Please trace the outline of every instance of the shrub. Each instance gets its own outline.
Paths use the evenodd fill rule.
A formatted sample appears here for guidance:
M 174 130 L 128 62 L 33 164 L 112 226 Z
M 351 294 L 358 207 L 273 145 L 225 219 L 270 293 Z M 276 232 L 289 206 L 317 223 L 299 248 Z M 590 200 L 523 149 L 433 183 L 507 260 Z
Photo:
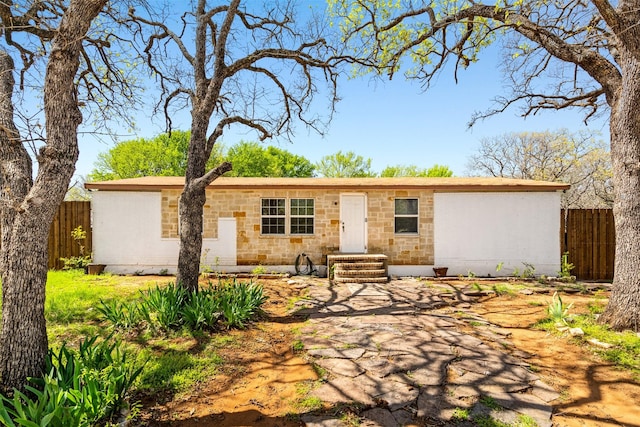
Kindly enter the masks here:
M 264 294 L 262 286 L 251 283 L 238 283 L 234 282 L 228 283 L 219 282 L 215 287 L 210 283 L 208 287 L 196 293 L 191 293 L 183 288 L 172 283 L 163 288 L 156 286 L 156 288 L 143 293 L 140 301 L 129 304 L 115 301 L 106 302 L 102 301 L 98 309 L 104 318 L 118 328 L 129 329 L 138 327 L 144 320 L 153 331 L 158 328 L 167 331 L 185 327 L 191 331 L 214 330 L 220 320 L 229 328 L 238 327 L 242 328 L 252 318 L 261 312 L 260 308 L 267 298 Z
M 181 314 L 184 325 L 191 331 L 207 329 L 213 329 L 216 325 L 221 315 L 217 298 L 212 288 L 209 288 L 198 292 L 191 295 L 184 305 L 181 310 Z
M 49 350 L 47 360 L 47 374 L 40 378 L 30 380 L 31 384 L 25 387 L 29 394 L 15 390 L 12 399 L 0 395 L 0 422 L 7 426 L 68 426 L 72 427 L 91 426 L 101 421 L 109 419 L 119 412 L 124 406 L 128 391 L 143 369 L 128 360 L 128 354 L 120 349 L 119 344 L 108 340 L 98 343 L 96 337 L 84 339 L 80 345 L 79 352 L 70 351 L 64 344 L 57 353 Z
M 243 327 L 247 321 L 260 312 L 260 308 L 267 299 L 263 292 L 263 287 L 252 283 L 236 283 L 235 281 L 229 284 L 222 284 L 217 287 L 214 292 L 217 296 L 217 300 L 219 305 L 219 309 L 223 315 L 226 323 L 228 327 Z
M 181 310 L 187 298 L 188 291 L 184 288 L 173 283 L 169 283 L 166 287 L 162 288 L 156 285 L 156 288 L 150 290 L 143 294 L 143 302 L 142 304 L 146 306 L 145 310 L 148 314 L 149 321 L 157 323 L 160 327 L 166 331 L 180 327 L 182 322 Z
M 143 317 L 139 304 L 135 302 L 129 303 L 112 300 L 106 302 L 102 300 L 100 300 L 99 306 L 95 309 L 102 314 L 104 318 L 113 324 L 116 328 L 127 329 L 135 328 L 139 324 Z

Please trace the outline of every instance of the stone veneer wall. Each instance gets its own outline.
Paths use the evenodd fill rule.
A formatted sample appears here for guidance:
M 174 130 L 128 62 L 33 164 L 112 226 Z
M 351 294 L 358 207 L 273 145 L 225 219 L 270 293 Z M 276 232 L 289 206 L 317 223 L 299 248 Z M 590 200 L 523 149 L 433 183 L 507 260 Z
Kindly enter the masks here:
M 339 252 L 340 236 L 340 195 L 343 191 L 336 189 L 302 190 L 280 189 L 240 190 L 215 190 L 209 189 L 205 203 L 204 238 L 217 238 L 217 218 L 234 217 L 237 222 L 237 265 L 292 265 L 298 254 L 304 252 L 317 264 L 326 264 L 326 255 Z M 382 253 L 388 256 L 390 265 L 432 265 L 434 261 L 433 192 L 394 190 L 369 191 L 367 193 L 368 239 L 368 253 Z M 260 217 L 261 198 L 286 198 L 288 211 L 290 198 L 315 198 L 315 235 L 260 235 Z M 395 235 L 394 230 L 394 198 L 419 198 L 419 233 L 415 235 Z M 162 238 L 178 238 L 178 200 L 181 190 L 162 190 Z

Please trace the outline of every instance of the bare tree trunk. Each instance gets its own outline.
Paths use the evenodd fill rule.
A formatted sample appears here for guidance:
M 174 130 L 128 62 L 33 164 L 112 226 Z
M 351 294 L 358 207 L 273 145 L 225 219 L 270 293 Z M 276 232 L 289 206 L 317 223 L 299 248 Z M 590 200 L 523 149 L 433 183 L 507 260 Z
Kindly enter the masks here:
M 200 260 L 202 248 L 203 216 L 203 211 L 206 200 L 206 188 L 213 180 L 232 169 L 231 165 L 226 161 L 213 170 L 206 173 L 206 162 L 211 152 L 212 144 L 207 142 L 206 132 L 209 115 L 205 117 L 198 116 L 194 108 L 191 131 L 191 137 L 189 145 L 188 162 L 185 177 L 185 186 L 179 201 L 180 245 L 178 263 L 177 282 L 192 292 L 197 292 L 200 269 Z
M 78 157 L 77 128 L 82 119 L 77 103 L 75 78 L 79 65 L 79 55 L 82 42 L 91 23 L 106 3 L 106 0 L 72 0 L 62 19 L 52 46 L 45 77 L 44 102 L 47 142 L 39 154 L 39 170 L 35 182 L 31 185 L 31 165 L 24 157 L 26 152 L 10 129 L 6 134 L 14 138 L 3 136 L 0 152 L 4 185 L 11 196 L 2 209 L 2 258 L 0 263 L 3 290 L 2 329 L 0 333 L 0 377 L 4 391 L 23 388 L 28 377 L 41 376 L 44 367 L 48 344 L 44 311 L 47 264 L 47 242 L 50 225 L 68 187 Z M 13 123 L 13 113 L 4 104 L 1 112 L 3 124 Z M 3 74 L 2 89 L 5 93 L 12 81 Z M 12 171 L 22 177 L 16 181 L 12 176 Z
M 625 46 L 621 45 L 622 86 L 616 95 L 611 107 L 610 129 L 611 135 L 611 152 L 614 174 L 614 189 L 615 193 L 614 214 L 616 233 L 616 249 L 614 282 L 610 300 L 605 311 L 600 317 L 600 321 L 608 324 L 615 330 L 630 329 L 640 331 L 640 176 L 640 116 L 637 109 L 640 104 L 640 62 L 632 53 L 625 51 Z

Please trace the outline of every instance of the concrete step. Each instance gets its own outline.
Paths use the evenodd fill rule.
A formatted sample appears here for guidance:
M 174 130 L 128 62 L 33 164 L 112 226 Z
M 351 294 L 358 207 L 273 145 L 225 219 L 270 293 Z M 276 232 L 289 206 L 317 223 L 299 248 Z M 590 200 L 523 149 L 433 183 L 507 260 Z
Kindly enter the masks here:
M 335 264 L 335 270 L 363 270 L 361 269 L 367 270 L 384 269 L 384 262 L 354 262 L 350 263 L 340 262 Z
M 348 283 L 365 283 L 369 282 L 384 283 L 388 282 L 387 256 L 383 254 L 332 254 L 327 256 L 327 267 L 329 271 L 329 277 L 337 282 Z
M 342 269 L 336 268 L 334 271 L 334 277 L 387 277 L 386 270 L 382 269 Z
M 328 259 L 332 261 L 332 263 L 345 262 L 372 262 L 385 261 L 387 260 L 387 256 L 383 254 L 339 254 L 337 255 L 328 255 Z
M 338 283 L 387 283 L 389 278 L 385 277 L 334 277 L 334 281 Z

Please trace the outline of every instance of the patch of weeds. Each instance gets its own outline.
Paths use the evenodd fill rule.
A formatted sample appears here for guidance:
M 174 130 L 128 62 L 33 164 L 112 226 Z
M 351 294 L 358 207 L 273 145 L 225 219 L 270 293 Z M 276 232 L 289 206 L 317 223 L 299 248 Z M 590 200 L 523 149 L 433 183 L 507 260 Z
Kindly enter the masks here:
M 316 411 L 322 409 L 324 406 L 324 401 L 318 397 L 312 396 L 309 396 L 299 399 L 295 402 L 295 407 L 301 410 L 310 411 Z
M 355 344 L 351 343 L 343 343 L 337 348 L 341 350 L 346 350 L 355 348 L 359 347 Z
M 454 409 L 452 414 L 451 421 L 456 422 L 466 421 L 470 419 L 469 409 L 463 408 L 458 407 Z
M 469 325 L 474 327 L 478 327 L 485 326 L 482 322 L 476 321 L 472 321 L 468 322 Z
M 602 289 L 598 289 L 593 293 L 593 297 L 597 300 L 603 300 L 608 299 L 608 293 L 606 290 Z
M 604 312 L 606 305 L 601 301 L 595 301 L 593 302 L 589 302 L 587 305 L 589 312 L 593 315 L 600 314 Z
M 470 285 L 474 288 L 474 289 L 478 291 L 482 291 L 483 289 L 483 288 L 479 283 L 475 282 Z
M 571 396 L 568 388 L 565 388 L 560 391 L 558 400 L 559 399 L 562 402 L 568 402 L 571 398 Z
M 430 289 L 433 288 L 434 288 L 434 284 L 430 281 L 429 280 L 425 280 L 423 283 L 424 286 Z
M 516 293 L 512 286 L 503 283 L 499 283 L 492 286 L 492 290 L 499 296 L 510 295 L 512 296 L 516 294 Z
M 493 397 L 489 396 L 482 396 L 480 399 L 480 403 L 481 403 L 488 408 L 497 411 L 499 411 L 503 409 L 495 400 Z
M 317 381 L 307 380 L 306 381 L 298 382 L 295 386 L 296 390 L 296 394 L 300 395 L 301 396 L 305 396 L 313 390 L 317 385 Z
M 203 351 L 196 355 L 184 351 L 166 350 L 161 353 L 152 354 L 147 351 L 142 351 L 140 356 L 149 360 L 140 378 L 140 384 L 139 388 L 153 394 L 168 392 L 182 393 L 191 390 L 195 384 L 205 381 L 212 377 L 223 362 L 222 358 L 212 351 Z
M 340 420 L 345 426 L 350 427 L 357 427 L 361 425 L 361 420 L 358 414 L 352 411 L 346 411 L 340 415 Z
M 534 307 L 537 307 L 544 306 L 544 303 L 540 301 L 529 301 L 528 300 L 527 305 Z
M 527 415 L 523 414 L 519 414 L 514 425 L 514 427 L 538 427 L 538 425 L 536 421 L 531 417 Z
M 266 268 L 264 266 L 260 265 L 257 265 L 251 272 L 252 274 L 257 275 L 262 274 L 266 274 L 267 272 Z
M 474 418 L 474 423 L 479 427 L 511 427 L 510 425 L 502 421 L 494 419 L 493 417 L 486 415 L 482 415 L 484 416 L 479 416 Z
M 303 351 L 304 349 L 304 344 L 301 340 L 297 340 L 292 343 L 292 349 L 294 353 L 298 353 Z
M 297 296 L 289 299 L 286 306 L 287 311 L 290 311 L 297 307 L 296 306 L 296 305 L 299 301 L 307 299 L 303 296 Z
M 535 277 L 535 267 L 532 263 L 523 262 L 524 268 L 521 277 L 524 278 L 531 278 Z
M 312 367 L 318 377 L 322 379 L 327 377 L 328 371 L 319 365 L 315 363 L 312 363 Z
M 236 347 L 242 344 L 235 337 L 230 335 L 223 335 L 217 334 L 215 335 L 208 335 L 211 339 L 209 346 L 216 349 L 226 347 Z
M 541 319 L 532 326 L 536 329 L 538 329 L 550 332 L 556 331 L 554 321 L 548 317 Z

